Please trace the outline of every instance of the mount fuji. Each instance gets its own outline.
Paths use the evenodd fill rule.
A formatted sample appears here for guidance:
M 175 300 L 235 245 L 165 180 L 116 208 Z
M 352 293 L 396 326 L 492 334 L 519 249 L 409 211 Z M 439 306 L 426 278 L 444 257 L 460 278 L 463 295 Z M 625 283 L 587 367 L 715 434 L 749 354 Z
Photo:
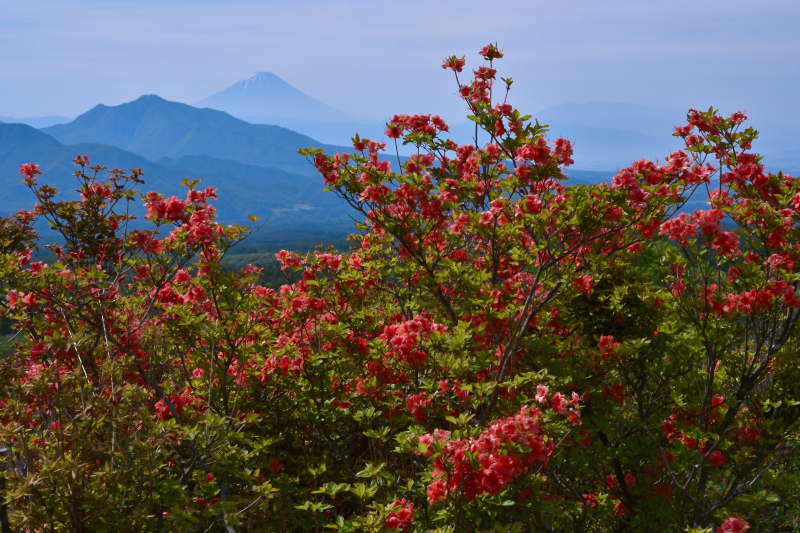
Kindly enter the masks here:
M 331 107 L 298 90 L 271 72 L 259 72 L 193 105 L 226 112 L 235 117 L 253 124 L 277 125 L 303 134 L 322 142 L 342 146 L 349 146 L 351 137 L 356 133 L 371 138 L 380 138 L 385 128 L 384 122 L 376 123 L 369 119 L 365 119 Z
M 330 107 L 298 90 L 271 72 L 259 72 L 195 104 L 195 107 L 202 108 L 206 107 L 226 112 L 234 116 L 245 120 L 275 118 L 299 120 L 330 121 L 353 121 L 353 116 L 345 112 Z

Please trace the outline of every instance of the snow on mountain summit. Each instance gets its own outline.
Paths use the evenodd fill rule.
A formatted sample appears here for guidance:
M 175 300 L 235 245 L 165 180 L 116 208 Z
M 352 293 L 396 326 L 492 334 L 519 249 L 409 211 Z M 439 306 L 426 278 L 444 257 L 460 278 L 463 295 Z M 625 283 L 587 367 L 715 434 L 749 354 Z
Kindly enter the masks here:
M 271 72 L 256 72 L 250 76 L 211 96 L 195 104 L 196 107 L 206 107 L 226 112 L 232 115 L 246 120 L 271 117 L 298 120 L 316 120 L 331 121 L 346 120 L 350 118 L 348 114 L 326 105 L 298 90 Z
M 272 72 L 256 72 L 251 75 L 241 80 L 226 90 L 235 88 L 243 93 L 255 91 L 258 92 L 265 92 L 294 91 L 294 88 Z

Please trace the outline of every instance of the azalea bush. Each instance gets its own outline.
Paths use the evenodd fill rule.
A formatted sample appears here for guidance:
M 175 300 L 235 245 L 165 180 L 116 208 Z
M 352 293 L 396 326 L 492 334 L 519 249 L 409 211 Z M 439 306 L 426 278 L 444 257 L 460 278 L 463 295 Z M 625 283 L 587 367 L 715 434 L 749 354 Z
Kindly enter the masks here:
M 743 125 L 745 115 L 691 111 L 676 132 L 688 147 L 659 162 L 639 160 L 602 185 L 572 185 L 562 172 L 573 162 L 571 142 L 547 137 L 547 128 L 507 103 L 512 81 L 497 77 L 495 62 L 504 54 L 491 44 L 479 52 L 485 62 L 463 81 L 464 58 L 445 59 L 484 143 L 459 145 L 448 138 L 448 124 L 436 115 L 394 116 L 382 141 L 353 137 L 353 153 L 327 154 L 314 148 L 301 150 L 326 182 L 361 218 L 349 252 L 321 248 L 303 257 L 283 250 L 276 257 L 288 281 L 276 289 L 259 285 L 259 268 L 224 269 L 224 255 L 255 228 L 217 224 L 213 190 L 188 181 L 184 199 L 141 192 L 142 171 L 111 171 L 76 157 L 80 201 L 61 201 L 53 188 L 40 184 L 38 166 L 26 163 L 20 170 L 38 205 L 1 223 L 3 314 L 18 330 L 13 351 L 0 362 L 0 440 L 6 449 L 4 494 L 11 528 L 20 531 L 610 531 L 788 531 L 796 527 L 798 411 L 797 345 L 800 184 L 790 176 L 768 174 L 750 148 L 758 134 Z M 30 228 L 43 218 L 58 235 L 51 265 L 31 259 L 40 239 Z M 707 194 L 710 209 L 685 213 L 688 200 Z M 401 160 L 386 144 L 413 146 L 415 155 Z M 144 201 L 147 226 L 133 220 L 132 204 Z

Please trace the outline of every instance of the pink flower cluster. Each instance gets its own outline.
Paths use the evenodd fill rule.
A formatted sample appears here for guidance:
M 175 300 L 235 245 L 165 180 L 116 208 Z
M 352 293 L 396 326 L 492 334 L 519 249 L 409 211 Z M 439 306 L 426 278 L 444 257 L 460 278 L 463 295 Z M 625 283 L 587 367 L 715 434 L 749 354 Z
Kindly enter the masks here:
M 147 201 L 145 205 L 148 211 L 146 216 L 149 218 L 154 218 L 159 221 L 164 220 L 174 222 L 184 219 L 187 203 L 185 200 L 181 200 L 174 196 L 165 199 L 156 193 L 152 192 L 147 195 Z
M 23 303 L 23 308 L 26 309 L 34 306 L 39 302 L 34 292 L 26 293 L 11 289 L 6 295 L 6 300 L 7 298 L 9 308 L 15 309 L 19 303 Z
M 257 377 L 262 384 L 266 386 L 270 375 L 277 371 L 284 377 L 288 372 L 297 373 L 303 371 L 305 360 L 301 357 L 292 357 L 285 355 L 277 356 L 268 357 L 261 372 Z
M 406 398 L 406 405 L 408 410 L 414 419 L 419 423 L 424 422 L 427 416 L 427 410 L 431 405 L 432 399 L 424 392 L 421 393 L 410 395 Z
M 147 218 L 153 218 L 159 222 L 165 221 L 174 222 L 180 221 L 196 228 L 200 226 L 207 226 L 214 212 L 213 208 L 207 205 L 208 200 L 217 198 L 214 188 L 209 187 L 202 191 L 193 189 L 188 191 L 186 200 L 181 200 L 174 196 L 165 199 L 159 193 L 151 192 L 146 195 L 145 207 L 147 207 Z M 193 204 L 196 210 L 190 215 L 187 211 L 187 207 Z
M 586 274 L 584 274 L 573 280 L 573 284 L 576 290 L 585 294 L 588 298 L 591 294 L 594 284 L 592 277 Z
M 284 270 L 288 268 L 296 269 L 302 267 L 304 261 L 295 254 L 286 250 L 282 250 L 275 255 L 279 263 L 281 263 L 281 269 Z
M 426 457 L 432 457 L 435 442 L 444 443 L 441 453 L 434 457 L 433 479 L 428 489 L 429 502 L 434 503 L 461 489 L 467 499 L 474 500 L 478 494 L 499 494 L 508 484 L 521 475 L 529 468 L 537 464 L 546 465 L 548 458 L 548 450 L 542 438 L 543 433 L 539 419 L 541 412 L 534 408 L 525 406 L 517 415 L 496 420 L 476 439 L 449 439 L 450 432 L 439 430 L 421 437 L 419 441 L 427 445 Z
M 25 179 L 29 180 L 33 179 L 37 175 L 42 173 L 39 170 L 39 164 L 27 163 L 21 165 L 19 173 L 25 176 Z
M 742 153 L 737 158 L 737 164 L 730 172 L 724 173 L 720 176 L 720 181 L 721 185 L 734 185 L 740 187 L 744 186 L 748 182 L 752 183 L 756 188 L 762 188 L 768 180 L 768 177 L 764 175 L 764 166 L 758 163 L 757 155 L 748 153 Z
M 339 178 L 339 169 L 341 165 L 346 165 L 350 157 L 346 154 L 337 154 L 332 157 L 328 157 L 323 154 L 316 154 L 314 164 L 323 177 L 326 185 L 331 185 L 336 183 Z M 357 141 L 353 146 L 360 146 L 362 151 L 365 147 L 363 142 Z M 369 142 L 365 139 L 364 141 Z
M 766 283 L 762 288 L 756 288 L 738 293 L 729 293 L 724 298 L 717 291 L 717 284 L 711 284 L 703 289 L 704 298 L 713 311 L 720 315 L 739 313 L 749 314 L 769 310 L 776 303 L 781 302 L 785 305 L 792 308 L 800 308 L 800 303 L 795 288 L 784 280 L 776 280 Z
M 741 533 L 746 530 L 750 527 L 748 523 L 742 519 L 738 517 L 728 517 L 716 531 L 718 533 Z
M 425 340 L 432 331 L 445 331 L 446 326 L 434 323 L 430 318 L 424 315 L 417 315 L 411 320 L 404 323 L 385 326 L 383 333 L 377 338 L 387 341 L 398 358 L 417 368 L 421 367 L 427 359 L 427 354 L 419 348 L 419 343 Z
M 170 395 L 170 399 L 173 404 L 178 415 L 183 416 L 186 407 L 190 408 L 197 412 L 205 411 L 205 405 L 202 399 L 195 395 L 192 387 L 187 387 L 179 394 Z M 155 406 L 155 415 L 157 419 L 162 420 L 169 418 L 172 414 L 165 400 L 159 399 Z
M 727 313 L 733 313 L 737 312 L 750 313 L 770 309 L 773 304 L 773 300 L 783 301 L 787 306 L 795 308 L 800 308 L 800 301 L 797 297 L 796 292 L 794 287 L 783 280 L 778 280 L 767 284 L 759 290 L 753 289 L 737 294 L 728 294 L 727 300 L 722 307 L 722 312 Z
M 715 169 L 708 164 L 704 166 L 695 163 L 696 159 L 690 158 L 685 152 L 679 151 L 670 155 L 667 159 L 667 165 L 658 165 L 653 162 L 642 159 L 623 169 L 612 179 L 612 188 L 628 190 L 629 197 L 629 204 L 633 207 L 639 209 L 646 207 L 653 196 L 670 196 L 674 197 L 675 193 L 671 190 L 669 184 L 681 179 L 686 185 L 694 185 L 707 182 Z M 649 190 L 641 185 L 649 186 Z
M 387 127 L 385 134 L 390 138 L 398 138 L 404 135 L 406 131 L 413 133 L 424 133 L 432 136 L 438 132 L 449 132 L 449 127 L 445 121 L 438 115 L 433 116 L 429 115 L 394 115 Z
M 384 526 L 390 529 L 398 529 L 405 530 L 411 526 L 414 522 L 413 505 L 404 498 L 401 500 L 394 499 L 395 509 L 390 512 L 385 521 Z
M 113 194 L 111 190 L 110 185 L 107 184 L 103 185 L 95 183 L 91 183 L 85 191 L 80 193 L 80 197 L 84 202 L 88 201 L 93 198 L 97 198 L 106 199 L 110 198 Z
M 736 255 L 738 251 L 738 237 L 735 233 L 721 231 L 719 223 L 723 217 L 723 213 L 719 208 L 708 210 L 699 210 L 690 215 L 684 213 L 661 224 L 659 233 L 677 242 L 682 246 L 688 246 L 688 240 L 695 237 L 699 229 L 703 236 L 712 240 L 712 248 L 719 250 L 719 255 Z

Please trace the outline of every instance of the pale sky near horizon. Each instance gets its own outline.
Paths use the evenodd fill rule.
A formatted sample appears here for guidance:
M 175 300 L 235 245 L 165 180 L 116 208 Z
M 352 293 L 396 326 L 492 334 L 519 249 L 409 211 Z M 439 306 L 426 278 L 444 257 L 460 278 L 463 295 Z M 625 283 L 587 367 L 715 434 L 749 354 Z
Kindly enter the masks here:
M 468 68 L 481 64 L 477 49 L 496 40 L 507 56 L 496 64 L 500 75 L 516 80 L 510 101 L 528 113 L 563 103 L 622 100 L 652 107 L 720 107 L 727 111 L 743 108 L 760 117 L 784 123 L 800 123 L 800 1 L 575 0 L 435 1 L 323 0 L 192 0 L 0 0 L 0 115 L 19 117 L 54 115 L 75 116 L 100 103 L 115 105 L 148 93 L 192 104 L 257 71 L 272 71 L 293 86 L 333 107 L 370 118 L 383 118 L 395 113 L 437 113 L 451 119 L 464 116 L 451 73 L 441 70 L 441 59 L 449 54 L 466 55 Z

